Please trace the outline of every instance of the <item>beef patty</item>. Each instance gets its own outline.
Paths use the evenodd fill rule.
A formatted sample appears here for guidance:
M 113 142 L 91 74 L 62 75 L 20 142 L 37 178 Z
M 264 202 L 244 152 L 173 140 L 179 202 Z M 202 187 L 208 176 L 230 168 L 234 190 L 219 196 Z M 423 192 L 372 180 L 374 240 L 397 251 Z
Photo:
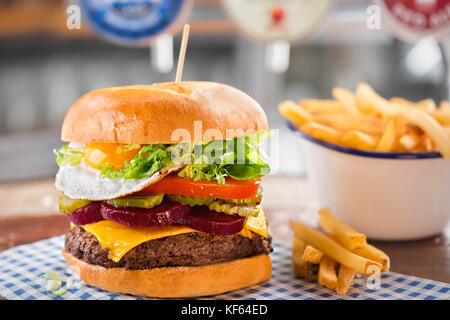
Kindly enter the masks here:
M 272 252 L 270 235 L 267 239 L 253 232 L 251 239 L 239 235 L 221 236 L 198 232 L 177 235 L 153 240 L 140 244 L 126 253 L 118 263 L 108 259 L 108 249 L 103 250 L 96 237 L 75 225 L 66 235 L 65 244 L 65 250 L 75 257 L 88 263 L 108 268 L 119 267 L 136 270 L 148 269 L 158 267 L 183 266 L 199 266 L 218 263 Z

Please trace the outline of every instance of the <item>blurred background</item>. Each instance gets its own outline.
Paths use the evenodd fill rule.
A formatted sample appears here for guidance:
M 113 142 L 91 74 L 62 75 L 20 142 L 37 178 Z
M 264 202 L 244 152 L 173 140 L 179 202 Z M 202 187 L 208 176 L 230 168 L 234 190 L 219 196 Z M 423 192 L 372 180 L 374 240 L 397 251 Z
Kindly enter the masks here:
M 415 44 L 401 42 L 382 30 L 369 30 L 366 25 L 368 1 L 337 1 L 331 13 L 314 37 L 292 46 L 289 55 L 289 66 L 286 72 L 273 72 L 264 66 L 267 52 L 266 44 L 245 38 L 239 34 L 217 0 L 196 0 L 189 18 L 191 30 L 183 75 L 183 80 L 202 80 L 222 82 L 238 87 L 256 99 L 264 108 L 269 118 L 271 128 L 280 130 L 280 153 L 277 173 L 289 175 L 303 175 L 302 149 L 295 147 L 299 139 L 286 128 L 286 124 L 277 111 L 278 103 L 285 99 L 316 98 L 330 98 L 333 86 L 340 86 L 353 90 L 359 81 L 367 81 L 384 97 L 399 96 L 413 100 L 431 97 L 437 101 L 448 98 L 447 65 L 444 58 L 445 49 L 433 40 L 427 39 Z M 109 43 L 96 36 L 85 23 L 78 31 L 65 28 L 67 2 L 58 0 L 1 0 L 0 8 L 0 182 L 15 182 L 53 177 L 57 169 L 52 150 L 60 147 L 59 132 L 64 115 L 73 102 L 84 93 L 98 88 L 131 84 L 147 84 L 164 81 L 173 81 L 176 72 L 162 73 L 152 68 L 150 48 L 130 48 Z M 176 63 L 180 38 L 180 33 L 174 38 L 174 59 Z

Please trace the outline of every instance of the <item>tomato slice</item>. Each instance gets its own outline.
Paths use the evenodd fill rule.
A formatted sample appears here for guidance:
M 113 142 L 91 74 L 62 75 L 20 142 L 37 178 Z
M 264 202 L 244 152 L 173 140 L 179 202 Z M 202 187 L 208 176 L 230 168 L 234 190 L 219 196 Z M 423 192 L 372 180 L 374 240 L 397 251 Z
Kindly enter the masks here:
M 203 180 L 193 181 L 195 180 L 180 177 L 175 174 L 172 174 L 138 192 L 138 194 L 155 194 L 159 193 L 179 195 L 205 197 L 211 197 L 227 199 L 242 199 L 256 197 L 260 184 L 261 178 L 251 180 L 237 180 L 230 178 L 226 178 L 224 185 L 211 181 Z

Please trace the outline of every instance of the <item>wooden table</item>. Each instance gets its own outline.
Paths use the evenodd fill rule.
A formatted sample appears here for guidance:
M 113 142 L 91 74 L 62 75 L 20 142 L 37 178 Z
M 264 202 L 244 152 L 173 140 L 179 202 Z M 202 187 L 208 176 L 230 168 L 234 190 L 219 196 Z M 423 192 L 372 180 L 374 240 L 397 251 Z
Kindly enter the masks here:
M 69 226 L 67 219 L 61 214 L 57 213 L 57 195 L 51 180 L 27 183 L 0 185 L 0 251 L 17 245 L 31 242 L 65 233 Z M 313 224 L 317 222 L 316 217 L 317 205 L 313 202 L 308 182 L 302 178 L 279 176 L 269 176 L 264 178 L 263 186 L 264 190 L 263 204 L 269 223 L 269 230 L 274 239 L 280 241 L 292 241 L 292 232 L 288 226 L 287 220 L 292 219 L 308 222 Z M 371 242 L 376 246 L 388 253 L 391 258 L 391 270 L 397 272 L 450 283 L 450 226 L 448 226 L 444 233 L 438 236 L 418 241 L 398 242 Z

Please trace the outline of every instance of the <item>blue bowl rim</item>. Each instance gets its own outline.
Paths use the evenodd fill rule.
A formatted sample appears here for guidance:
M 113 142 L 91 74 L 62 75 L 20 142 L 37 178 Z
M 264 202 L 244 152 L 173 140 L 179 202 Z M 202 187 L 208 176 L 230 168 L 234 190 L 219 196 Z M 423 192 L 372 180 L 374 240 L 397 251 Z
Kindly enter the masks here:
M 320 145 L 327 148 L 337 151 L 358 156 L 374 158 L 391 159 L 411 160 L 418 159 L 425 159 L 442 158 L 442 155 L 438 152 L 407 153 L 388 153 L 371 151 L 367 151 L 350 148 L 345 147 L 324 141 L 315 138 L 299 130 L 292 122 L 288 122 L 288 127 L 293 131 L 300 134 L 303 138 L 309 141 Z

